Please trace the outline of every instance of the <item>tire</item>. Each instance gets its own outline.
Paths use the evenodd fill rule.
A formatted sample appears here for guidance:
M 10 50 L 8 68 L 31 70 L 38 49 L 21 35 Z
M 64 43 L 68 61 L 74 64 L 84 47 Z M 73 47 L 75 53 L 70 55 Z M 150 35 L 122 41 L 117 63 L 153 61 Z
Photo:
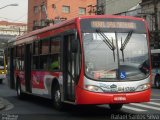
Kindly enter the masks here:
M 19 81 L 18 79 L 16 85 L 17 97 L 20 99 L 24 99 L 24 93 L 22 93 L 21 86 Z
M 109 104 L 110 109 L 113 110 L 120 110 L 123 106 L 123 104 Z
M 160 88 L 160 75 L 159 74 L 155 76 L 154 84 L 156 88 Z
M 3 79 L 0 79 L 0 84 L 4 83 L 3 82 Z
M 61 100 L 61 94 L 59 85 L 57 85 L 53 88 L 52 93 L 52 95 L 53 107 L 58 110 L 62 110 L 63 106 L 63 104 Z

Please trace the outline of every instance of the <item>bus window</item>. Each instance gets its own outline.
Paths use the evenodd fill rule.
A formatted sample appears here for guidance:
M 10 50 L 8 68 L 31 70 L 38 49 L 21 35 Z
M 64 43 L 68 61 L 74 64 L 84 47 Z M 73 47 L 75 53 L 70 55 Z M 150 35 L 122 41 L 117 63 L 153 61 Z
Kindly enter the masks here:
M 40 69 L 43 70 L 48 70 L 48 65 L 49 59 L 49 55 L 40 55 L 40 62 L 39 66 L 40 64 Z
M 51 62 L 49 66 L 50 70 L 56 70 L 60 69 L 60 58 L 59 54 L 55 54 L 57 55 L 52 55 L 50 61 L 51 59 Z
M 49 69 L 52 70 L 59 70 L 60 68 L 60 37 L 54 37 L 56 38 L 52 38 L 51 41 L 51 55 Z
M 49 49 L 50 43 L 49 39 L 45 40 L 47 39 L 43 40 L 42 39 L 40 46 L 41 50 L 40 48 L 41 51 L 39 52 L 42 54 L 48 54 L 49 53 Z
M 35 41 L 33 44 L 33 58 L 32 69 L 39 69 L 39 41 Z

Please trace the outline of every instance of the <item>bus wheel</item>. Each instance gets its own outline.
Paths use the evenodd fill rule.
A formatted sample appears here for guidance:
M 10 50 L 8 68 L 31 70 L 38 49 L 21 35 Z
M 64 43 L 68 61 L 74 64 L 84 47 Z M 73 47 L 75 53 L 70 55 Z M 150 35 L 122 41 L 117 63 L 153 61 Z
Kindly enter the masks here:
M 123 104 L 109 104 L 110 109 L 113 110 L 120 110 L 122 108 Z
M 3 79 L 0 79 L 0 84 L 4 83 L 3 82 Z
M 155 78 L 155 83 L 154 83 L 156 88 L 160 88 L 160 75 L 156 75 Z
M 53 105 L 55 109 L 60 110 L 62 109 L 63 105 L 63 103 L 61 101 L 61 94 L 59 85 L 56 85 L 54 89 L 53 87 L 52 95 Z
M 19 82 L 18 80 L 16 86 L 17 96 L 19 99 L 23 99 L 24 98 L 24 94 L 22 92 L 21 87 Z

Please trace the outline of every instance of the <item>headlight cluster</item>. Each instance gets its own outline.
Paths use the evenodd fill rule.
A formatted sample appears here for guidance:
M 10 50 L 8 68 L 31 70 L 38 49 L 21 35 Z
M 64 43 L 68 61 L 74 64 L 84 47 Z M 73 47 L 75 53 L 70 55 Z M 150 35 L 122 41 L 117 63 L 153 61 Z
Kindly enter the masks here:
M 146 84 L 141 85 L 136 88 L 136 91 L 142 91 L 150 88 L 152 86 L 148 83 Z
M 100 87 L 92 85 L 85 85 L 85 89 L 89 91 L 96 92 L 103 92 L 103 91 Z

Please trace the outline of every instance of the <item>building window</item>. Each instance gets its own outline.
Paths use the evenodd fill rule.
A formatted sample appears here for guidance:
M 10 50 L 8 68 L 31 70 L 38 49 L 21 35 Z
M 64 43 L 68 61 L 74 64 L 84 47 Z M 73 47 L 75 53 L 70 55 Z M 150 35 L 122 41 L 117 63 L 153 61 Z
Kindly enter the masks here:
M 34 20 L 33 23 L 33 30 L 39 29 L 40 25 L 39 27 L 39 22 L 36 20 Z
M 55 9 L 56 9 L 56 5 L 54 4 L 52 4 L 52 8 Z
M 38 11 L 38 6 L 34 6 L 34 13 L 38 13 L 39 9 Z
M 46 5 L 41 5 L 41 12 L 45 12 L 45 8 L 46 10 L 45 6 Z
M 80 7 L 79 10 L 79 14 L 84 15 L 86 14 L 86 8 L 84 8 Z
M 46 26 L 45 20 L 43 18 L 41 21 L 41 26 Z
M 34 26 L 38 26 L 39 25 L 37 20 L 34 20 L 33 22 Z
M 62 12 L 65 13 L 70 13 L 70 6 L 63 6 L 62 8 Z

